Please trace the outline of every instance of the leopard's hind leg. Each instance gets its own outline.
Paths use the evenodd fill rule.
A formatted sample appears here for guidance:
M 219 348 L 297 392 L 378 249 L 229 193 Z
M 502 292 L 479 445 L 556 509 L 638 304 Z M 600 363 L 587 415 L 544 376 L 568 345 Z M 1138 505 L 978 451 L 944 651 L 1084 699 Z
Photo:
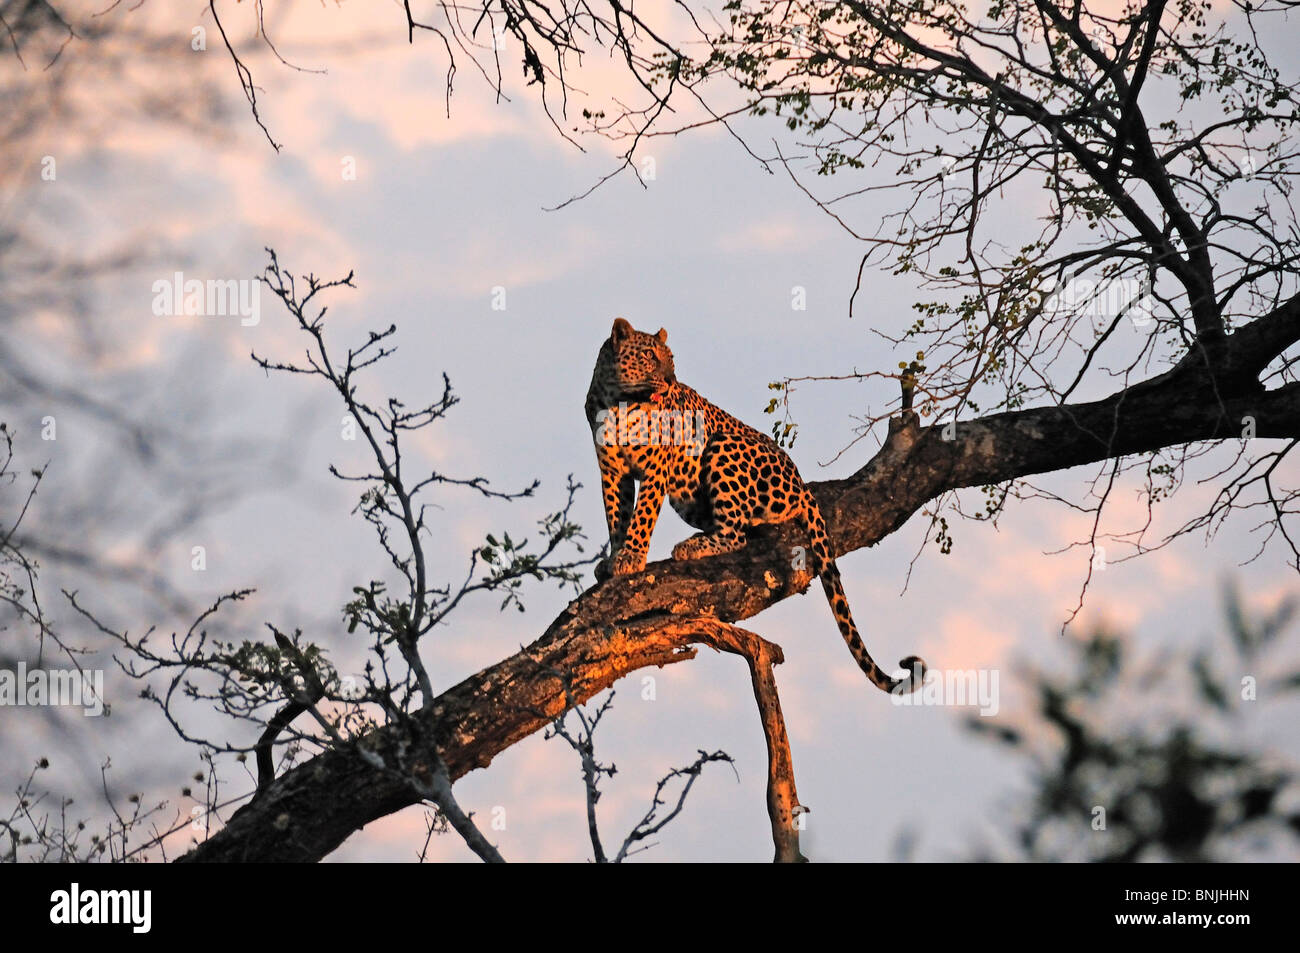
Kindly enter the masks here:
M 718 447 L 731 447 L 729 443 L 723 442 L 706 450 L 701 469 L 701 478 L 705 483 L 703 496 L 707 504 L 709 531 L 698 533 L 678 543 L 671 554 L 675 560 L 697 559 L 735 551 L 746 546 L 746 529 L 751 522 L 752 510 L 744 491 L 737 492 L 737 485 L 745 485 L 744 473 L 737 475 L 734 463 L 719 459 Z

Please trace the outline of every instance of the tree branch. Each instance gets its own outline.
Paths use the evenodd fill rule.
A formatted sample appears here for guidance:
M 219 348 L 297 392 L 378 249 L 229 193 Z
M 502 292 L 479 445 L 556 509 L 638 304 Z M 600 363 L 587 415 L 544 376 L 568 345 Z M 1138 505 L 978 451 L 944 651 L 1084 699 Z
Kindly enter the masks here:
M 747 618 L 807 588 L 810 576 L 792 569 L 786 554 L 800 542 L 793 526 L 758 527 L 745 549 L 705 561 L 652 563 L 642 574 L 610 580 L 580 595 L 533 644 L 438 695 L 421 715 L 432 728 L 450 781 L 490 764 L 496 755 L 547 725 L 571 703 L 582 703 L 633 670 L 691 660 L 698 644 L 728 648 L 718 626 Z M 926 502 L 954 488 L 994 484 L 1019 477 L 1182 444 L 1239 437 L 1248 416 L 1258 438 L 1300 438 L 1300 382 L 1267 391 L 1242 387 L 1234 394 L 1217 386 L 1191 356 L 1167 373 L 1098 401 L 996 414 L 956 426 L 944 440 L 943 424 L 922 428 L 912 411 L 893 418 L 885 446 L 849 479 L 810 484 L 826 517 L 837 555 L 875 543 L 896 530 Z M 372 766 L 400 736 L 397 729 L 385 728 L 294 767 L 233 816 L 226 827 L 180 859 L 184 861 L 314 861 L 323 858 L 363 825 L 422 800 L 409 782 Z M 1263 331 L 1240 330 L 1230 338 L 1231 352 L 1262 360 L 1262 352 L 1290 339 L 1299 306 L 1294 300 L 1257 324 Z M 750 657 L 759 706 L 776 700 L 768 663 L 778 657 L 767 649 Z M 797 802 L 792 781 L 768 787 L 774 834 Z M 765 729 L 780 723 L 778 708 L 764 710 Z M 780 734 L 769 730 L 769 753 L 780 746 Z M 571 673 L 571 695 L 555 672 Z M 773 777 L 785 771 L 772 754 Z

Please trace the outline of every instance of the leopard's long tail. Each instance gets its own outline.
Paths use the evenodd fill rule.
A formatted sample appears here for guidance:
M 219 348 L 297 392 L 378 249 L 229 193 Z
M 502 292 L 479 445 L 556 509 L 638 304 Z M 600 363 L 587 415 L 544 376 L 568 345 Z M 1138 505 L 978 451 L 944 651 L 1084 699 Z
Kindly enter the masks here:
M 875 663 L 862 640 L 849 608 L 838 568 L 831 554 L 825 522 L 815 501 L 809 492 L 804 508 L 804 521 L 811 540 L 812 570 L 819 577 L 841 634 L 856 662 L 871 682 L 884 691 L 891 693 L 898 691 L 905 693 L 916 691 L 924 681 L 927 666 L 919 656 L 909 656 L 900 662 L 900 667 L 911 673 L 906 678 L 895 678 L 886 673 Z

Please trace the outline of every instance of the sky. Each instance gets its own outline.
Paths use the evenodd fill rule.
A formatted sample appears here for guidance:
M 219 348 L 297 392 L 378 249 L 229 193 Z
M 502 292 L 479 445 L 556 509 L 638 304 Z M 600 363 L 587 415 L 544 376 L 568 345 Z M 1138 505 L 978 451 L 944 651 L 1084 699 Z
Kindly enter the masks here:
M 408 47 L 398 3 L 382 19 L 369 4 L 302 4 L 267 23 L 282 55 L 315 73 L 287 68 L 258 48 L 248 6 L 221 5 L 227 28 L 255 72 L 261 117 L 283 150 L 277 154 L 253 123 L 205 5 L 152 4 L 111 15 L 165 42 L 124 69 L 72 88 L 83 109 L 48 115 L 5 177 L 6 211 L 53 249 L 92 256 L 131 246 L 143 259 L 94 282 L 88 301 L 34 308 L 15 319 L 27 361 L 52 378 L 143 409 L 160 459 L 146 465 L 125 455 L 121 435 L 86 413 L 61 409 L 57 442 L 19 446 L 52 462 L 31 525 L 162 577 L 182 596 L 179 607 L 88 589 L 90 600 L 120 628 L 173 630 L 225 590 L 254 585 L 258 593 L 224 624 L 248 638 L 266 621 L 325 644 L 345 671 L 365 646 L 347 637 L 338 612 L 354 587 L 382 572 L 383 555 L 353 510 L 356 489 L 331 479 L 326 466 L 360 463 L 356 446 L 341 439 L 342 408 L 316 381 L 261 372 L 248 355 L 297 356 L 304 343 L 267 293 L 256 325 L 228 316 L 155 315 L 153 283 L 181 272 L 188 278 L 241 279 L 258 275 L 272 246 L 286 269 L 357 282 L 330 297 L 329 333 L 342 347 L 394 322 L 399 353 L 367 386 L 414 403 L 437 395 L 446 370 L 462 403 L 411 447 L 417 459 L 455 476 L 485 475 L 503 489 L 542 481 L 535 500 L 507 504 L 449 490 L 438 494 L 431 550 L 435 575 L 455 580 L 485 532 L 526 530 L 562 503 L 568 474 L 584 483 L 574 515 L 597 547 L 605 535 L 595 462 L 582 405 L 596 352 L 619 315 L 646 331 L 666 328 L 680 380 L 764 431 L 771 380 L 894 368 L 901 358 L 875 331 L 897 333 L 910 323 L 917 290 L 903 278 L 869 271 L 859 308 L 847 314 L 861 250 L 782 175 L 769 174 L 717 128 L 650 142 L 654 178 L 618 177 L 578 203 L 547 211 L 595 182 L 615 161 L 611 144 L 583 136 L 581 152 L 558 135 L 527 90 L 502 102 L 463 64 L 446 115 L 442 47 L 427 36 Z M 878 661 L 917 653 L 940 667 L 999 671 L 1004 714 L 1029 705 L 1018 660 L 1060 661 L 1063 642 L 1104 623 L 1124 633 L 1138 655 L 1211 644 L 1220 616 L 1220 584 L 1235 578 L 1249 607 L 1267 609 L 1297 587 L 1279 551 L 1243 567 L 1258 545 L 1247 521 L 1230 522 L 1211 542 L 1196 536 L 1094 574 L 1080 618 L 1062 635 L 1087 570 L 1087 515 L 1042 500 L 1014 504 L 997 525 L 958 523 L 950 555 L 928 544 L 919 518 L 876 546 L 840 559 L 849 601 Z M 744 623 L 786 651 L 777 673 L 801 799 L 811 809 L 802 849 L 817 861 L 886 860 L 905 831 L 926 860 L 961 856 L 979 833 L 997 837 L 1028 782 L 1026 767 L 963 730 L 964 710 L 896 707 L 862 680 L 816 587 Z M 598 756 L 619 768 L 598 805 L 607 839 L 617 842 L 645 810 L 656 779 L 702 750 L 726 749 L 736 767 L 711 766 L 646 861 L 770 859 L 763 790 L 766 755 L 745 668 L 737 658 L 703 653 L 697 660 L 625 679 L 597 739 Z M 508 860 L 587 859 L 579 761 L 563 743 L 537 734 L 456 784 L 460 803 L 482 820 L 505 819 L 490 835 Z M 75 723 L 52 777 L 74 790 L 109 756 L 120 794 L 139 778 L 187 814 L 179 788 L 198 761 L 124 681 L 111 718 Z M 794 459 L 808 481 L 847 477 L 871 458 L 875 435 L 853 445 L 855 417 L 887 402 L 893 381 L 804 384 L 796 394 Z M 537 588 L 526 594 L 527 613 L 499 612 L 491 596 L 468 604 L 423 649 L 437 686 L 447 687 L 535 639 L 573 594 Z M 348 840 L 331 860 L 413 860 L 424 840 L 424 815 L 415 808 L 374 823 Z M 136 82 L 173 83 L 201 118 L 176 122 L 125 105 Z M 1213 488 L 1193 485 L 1158 508 L 1157 527 L 1174 528 L 1207 504 Z M 1294 758 L 1298 740 L 1271 715 L 1245 724 L 1252 741 Z M 1146 516 L 1134 486 L 1121 486 L 1107 509 L 1106 527 L 1129 530 Z M 621 92 L 618 67 L 594 56 L 580 77 L 593 100 Z M 689 529 L 665 509 L 649 557 L 664 558 Z M 211 501 L 196 521 L 168 517 L 176 490 L 190 487 Z M 1078 498 L 1097 470 L 1082 467 L 1038 482 Z M 5 739 L 17 765 L 39 756 L 47 735 Z M 468 861 L 469 850 L 451 835 L 433 839 L 431 859 Z M 29 438 L 40 431 L 39 399 L 6 419 Z M 95 50 L 77 41 L 63 53 L 74 78 Z M 78 575 L 56 565 L 47 572 L 51 595 Z M 237 766 L 226 766 L 226 792 L 248 787 Z M 109 516 L 81 523 L 87 493 Z M 55 181 L 38 178 L 43 156 L 58 160 Z M 190 50 L 194 26 L 207 29 L 207 50 Z M 32 68 L 21 80 L 36 89 L 51 78 Z M 807 311 L 791 309 L 794 287 L 806 288 Z M 192 570 L 193 546 L 205 547 L 206 569 Z M 1023 208 L 991 208 L 1013 226 Z M 224 729 L 197 710 L 194 723 Z

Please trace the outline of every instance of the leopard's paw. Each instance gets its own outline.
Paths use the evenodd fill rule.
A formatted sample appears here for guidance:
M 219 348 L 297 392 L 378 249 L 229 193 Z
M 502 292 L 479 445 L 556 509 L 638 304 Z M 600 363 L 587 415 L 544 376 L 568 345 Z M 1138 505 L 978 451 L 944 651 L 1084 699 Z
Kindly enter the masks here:
M 705 535 L 701 533 L 690 537 L 676 544 L 672 551 L 672 559 L 681 561 L 701 558 L 707 554 L 704 550 Z
M 646 558 L 644 554 L 634 552 L 625 546 L 614 557 L 612 563 L 612 570 L 614 575 L 626 575 L 638 573 L 644 570 L 646 563 Z

